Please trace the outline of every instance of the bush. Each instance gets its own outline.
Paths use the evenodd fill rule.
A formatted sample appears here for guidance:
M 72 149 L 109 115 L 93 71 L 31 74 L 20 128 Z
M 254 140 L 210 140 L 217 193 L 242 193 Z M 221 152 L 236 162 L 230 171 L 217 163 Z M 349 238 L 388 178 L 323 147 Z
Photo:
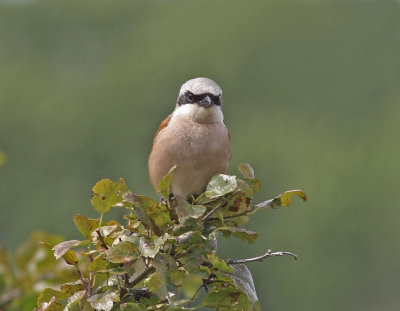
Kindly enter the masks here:
M 287 254 L 296 257 L 293 253 L 268 251 L 262 256 L 239 260 L 223 260 L 216 255 L 216 242 L 219 231 L 225 237 L 235 237 L 251 243 L 257 238 L 257 233 L 241 228 L 253 214 L 266 207 L 277 208 L 290 205 L 291 195 L 298 195 L 305 201 L 306 195 L 300 190 L 288 191 L 272 199 L 256 205 L 251 204 L 253 195 L 259 191 L 260 181 L 254 177 L 253 169 L 247 164 L 241 164 L 238 169 L 244 178 L 220 174 L 213 177 L 204 193 L 189 201 L 173 198 L 168 191 L 174 168 L 162 180 L 157 191 L 165 198 L 159 203 L 148 197 L 135 194 L 128 190 L 123 178 L 116 182 L 106 179 L 99 181 L 93 188 L 91 203 L 100 214 L 99 219 L 89 219 L 82 215 L 74 215 L 74 223 L 83 236 L 83 240 L 60 241 L 60 237 L 45 236 L 39 233 L 33 235 L 25 250 L 21 251 L 16 262 L 18 271 L 32 271 L 32 265 L 36 265 L 35 276 L 19 272 L 17 279 L 10 273 L 2 274 L 0 286 L 6 289 L 1 306 L 12 307 L 35 295 L 32 289 L 46 286 L 37 299 L 37 310 L 193 310 L 203 307 L 219 310 L 261 310 L 250 272 L 244 264 L 250 261 L 261 261 L 267 257 Z M 103 222 L 103 214 L 115 207 L 126 209 L 125 226 L 114 220 Z M 6 253 L 2 250 L 0 259 L 3 266 L 12 269 Z M 21 275 L 25 275 L 28 280 L 21 283 Z M 53 251 L 58 263 L 51 258 Z M 6 299 L 12 296 L 14 290 L 15 299 Z M 42 244 L 36 244 L 42 238 Z M 199 294 L 203 289 L 206 294 Z

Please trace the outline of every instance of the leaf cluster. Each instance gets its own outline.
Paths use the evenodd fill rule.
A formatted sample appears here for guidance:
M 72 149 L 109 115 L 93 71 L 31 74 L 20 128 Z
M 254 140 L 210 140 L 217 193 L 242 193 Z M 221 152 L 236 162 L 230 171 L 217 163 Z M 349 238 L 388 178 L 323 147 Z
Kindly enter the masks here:
M 75 215 L 74 223 L 83 236 L 83 240 L 72 240 L 55 243 L 47 242 L 43 244 L 53 251 L 55 256 L 75 271 L 75 279 L 64 283 L 57 287 L 48 287 L 43 290 L 37 300 L 37 310 L 127 310 L 193 310 L 204 307 L 220 310 L 261 310 L 250 272 L 244 264 L 233 265 L 218 257 L 216 253 L 216 241 L 219 231 L 225 237 L 234 237 L 252 243 L 257 239 L 257 233 L 242 228 L 252 214 L 266 207 L 276 208 L 290 205 L 290 196 L 294 194 L 306 199 L 304 193 L 299 191 L 286 192 L 275 198 L 256 205 L 252 205 L 252 196 L 260 190 L 260 181 L 254 177 L 253 169 L 247 164 L 240 164 L 239 169 L 244 178 L 221 174 L 214 176 L 210 181 L 204 193 L 188 201 L 172 197 L 169 190 L 174 168 L 162 179 L 158 189 L 159 193 L 165 198 L 159 202 L 145 196 L 135 194 L 128 190 L 123 178 L 116 182 L 106 179 L 101 180 L 94 186 L 91 201 L 93 208 L 102 215 L 97 219 L 90 219 L 82 215 Z M 115 207 L 126 209 L 124 225 L 115 220 L 103 221 L 103 214 Z M 198 292 L 206 291 L 202 298 Z

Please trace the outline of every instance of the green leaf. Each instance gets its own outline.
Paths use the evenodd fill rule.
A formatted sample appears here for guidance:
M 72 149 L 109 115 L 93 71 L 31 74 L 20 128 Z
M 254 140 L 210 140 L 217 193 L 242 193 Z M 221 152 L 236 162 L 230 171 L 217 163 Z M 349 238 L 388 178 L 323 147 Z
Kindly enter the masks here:
M 169 272 L 170 276 L 170 280 L 173 285 L 178 287 L 183 285 L 183 284 L 185 280 L 186 275 L 185 271 L 177 269 L 178 270 L 173 270 Z
M 100 232 L 103 238 L 105 238 L 107 237 L 118 228 L 118 225 L 116 224 L 108 226 L 101 226 L 100 228 Z
M 154 258 L 163 246 L 166 240 L 167 241 L 170 235 L 166 234 L 164 236 L 158 237 L 153 240 L 155 241 L 153 241 L 142 236 L 139 243 L 140 254 L 144 257 Z
M 100 310 L 109 311 L 113 308 L 114 302 L 119 302 L 120 300 L 120 294 L 119 289 L 110 289 L 105 292 L 106 293 L 92 295 L 92 296 L 87 299 L 87 300 L 95 310 Z
M 64 311 L 65 307 L 64 305 L 57 301 L 56 297 L 53 296 L 48 302 L 44 302 L 40 303 L 38 311 Z M 25 308 L 25 305 L 24 306 Z
M 156 255 L 153 265 L 156 269 L 157 273 L 160 277 L 161 281 L 161 286 L 154 292 L 162 299 L 167 298 L 170 303 L 177 300 L 179 296 L 179 288 L 171 282 L 171 272 L 178 271 L 177 263 L 173 257 L 166 253 L 160 253 Z
M 100 213 L 104 213 L 109 211 L 111 207 L 123 201 L 123 194 L 127 191 L 127 187 L 125 181 L 121 178 L 118 182 L 114 182 L 109 179 L 103 179 L 96 183 L 92 190 L 92 194 L 91 203 L 95 210 Z
M 201 232 L 199 231 L 190 231 L 176 237 L 177 246 L 175 250 L 180 262 L 184 265 L 186 271 L 190 272 L 199 268 L 199 267 L 206 259 L 206 254 L 210 251 L 205 247 Z
M 86 239 L 90 238 L 92 232 L 99 227 L 99 220 L 97 219 L 89 219 L 82 215 L 78 214 L 73 217 L 73 220 L 75 224 L 78 229 Z
M 237 183 L 236 176 L 232 176 L 223 174 L 219 174 L 212 177 L 212 178 L 208 184 L 206 190 L 205 195 L 209 198 L 217 198 L 225 195 L 226 194 L 233 192 L 236 188 L 237 187 Z
M 157 192 L 162 196 L 166 198 L 168 198 L 170 194 L 170 186 L 172 179 L 174 170 L 176 169 L 176 165 L 174 165 L 169 171 L 166 176 L 163 177 L 160 182 L 157 188 Z
M 62 300 L 68 298 L 68 295 L 67 295 L 61 291 L 56 290 L 51 288 L 45 288 L 41 293 L 38 298 L 37 303 L 38 307 L 40 307 L 40 304 L 46 302 L 50 302 L 50 301 L 54 296 L 57 301 Z
M 253 310 L 251 301 L 248 298 L 243 292 L 237 289 L 233 288 L 225 288 L 218 291 L 210 292 L 204 299 L 201 306 L 212 308 L 214 308 L 219 311 L 244 311 Z
M 255 205 L 255 208 L 252 214 L 261 209 L 268 207 L 275 209 L 276 209 L 282 206 L 287 207 L 291 204 L 291 196 L 296 195 L 300 197 L 303 201 L 307 201 L 307 197 L 306 194 L 301 190 L 289 190 L 277 196 L 273 199 L 271 199 Z
M 117 244 L 112 246 L 111 248 L 107 250 L 106 257 L 106 259 L 113 263 L 120 263 L 129 262 L 137 258 L 138 256 L 138 247 L 134 244 L 128 241 L 122 241 Z
M 233 227 L 221 227 L 214 230 L 216 231 L 220 231 L 223 233 L 224 237 L 230 237 L 231 235 L 247 242 L 252 243 L 258 238 L 258 234 L 257 233 L 243 228 Z
M 128 302 L 129 303 L 124 303 L 120 305 L 120 310 L 123 311 L 145 311 L 147 310 L 147 306 L 144 304 L 140 303 L 136 303 Z
M 105 256 L 105 254 L 100 254 L 89 264 L 88 269 L 91 272 L 106 272 L 113 266 L 109 261 L 104 258 Z M 118 263 L 122 262 L 124 261 L 120 261 Z
M 191 218 L 195 218 L 196 219 L 200 217 L 204 214 L 206 210 L 206 206 L 200 205 L 192 205 L 190 204 L 186 201 L 181 201 L 183 202 L 179 202 L 177 207 L 176 208 L 176 212 L 179 219 L 180 223 L 184 223 L 187 219 Z
M 149 290 L 153 292 L 160 288 L 163 284 L 164 282 L 159 273 L 155 272 L 157 273 L 154 273 L 144 280 L 144 284 Z

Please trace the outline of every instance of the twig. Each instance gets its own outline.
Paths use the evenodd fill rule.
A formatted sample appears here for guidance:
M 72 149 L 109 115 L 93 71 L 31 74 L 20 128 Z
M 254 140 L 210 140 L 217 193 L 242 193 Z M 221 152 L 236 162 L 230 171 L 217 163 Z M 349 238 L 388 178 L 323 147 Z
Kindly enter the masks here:
M 139 273 L 133 280 L 129 282 L 129 286 L 132 287 L 133 287 L 139 283 L 144 279 L 151 274 L 156 271 L 155 267 L 151 266 L 149 267 L 148 267 Z
M 91 289 L 85 281 L 82 274 L 80 270 L 78 268 L 77 272 L 79 276 L 79 278 L 82 284 L 85 289 L 87 296 L 90 297 L 91 295 Z
M 99 228 L 98 230 L 97 228 L 96 232 L 100 240 L 102 247 L 107 250 L 108 248 L 107 244 L 105 242 L 104 238 L 101 233 Z
M 209 219 L 211 215 L 213 215 L 216 211 L 224 206 L 233 196 L 237 194 L 237 192 L 234 192 L 226 198 L 215 207 L 202 218 L 203 221 L 205 221 Z
M 196 291 L 192 298 L 190 300 L 192 303 L 193 301 L 197 295 L 204 286 L 205 285 L 201 285 Z
M 95 283 L 95 279 L 96 275 L 95 275 L 94 271 L 90 271 L 89 275 L 89 279 L 88 283 L 89 289 L 93 288 Z M 93 258 L 92 254 L 89 254 L 88 256 L 90 263 L 93 262 Z
M 264 255 L 252 258 L 243 259 L 237 260 L 233 260 L 229 259 L 225 260 L 227 264 L 233 265 L 234 264 L 243 264 L 245 263 L 258 261 L 261 262 L 269 257 L 280 256 L 287 255 L 292 256 L 296 261 L 298 258 L 299 257 L 295 254 L 290 252 L 281 251 L 277 252 L 273 252 L 270 250 L 268 250 Z
M 246 210 L 237 214 L 230 215 L 224 216 L 223 217 L 224 221 L 225 220 L 231 219 L 243 216 L 245 216 L 249 213 L 252 212 L 253 209 L 248 209 L 250 210 Z M 211 221 L 216 220 L 218 220 L 218 218 L 212 217 L 208 218 L 207 220 Z

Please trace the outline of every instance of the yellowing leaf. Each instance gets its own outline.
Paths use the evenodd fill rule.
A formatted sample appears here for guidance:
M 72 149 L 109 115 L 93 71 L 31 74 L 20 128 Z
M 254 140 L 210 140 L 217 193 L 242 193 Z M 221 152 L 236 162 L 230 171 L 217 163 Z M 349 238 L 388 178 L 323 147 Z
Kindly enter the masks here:
M 95 219 L 89 219 L 82 215 L 78 214 L 73 217 L 73 220 L 76 226 L 85 238 L 89 239 L 92 231 L 98 228 L 99 226 L 99 220 Z
M 77 266 L 78 264 L 78 258 L 75 252 L 71 250 L 68 250 L 62 257 L 65 261 L 66 263 L 70 265 Z
M 221 227 L 214 230 L 216 231 L 220 231 L 223 233 L 224 237 L 228 237 L 232 235 L 242 240 L 252 243 L 258 238 L 258 234 L 257 233 L 243 228 L 233 227 Z
M 84 290 L 84 286 L 82 284 L 80 280 L 79 280 L 75 282 L 65 283 L 62 285 L 61 286 L 61 292 L 62 292 L 69 297 L 75 294 L 76 292 Z
M 92 190 L 92 194 L 91 203 L 95 210 L 101 213 L 104 213 L 110 210 L 111 207 L 123 201 L 123 194 L 127 191 L 127 187 L 125 181 L 121 178 L 118 182 L 114 182 L 109 179 L 103 179 L 96 183 Z
M 145 196 L 130 194 L 129 199 L 134 205 L 134 210 L 137 216 L 144 224 L 152 229 L 156 235 L 161 236 L 165 231 L 171 223 L 169 211 L 167 207 L 163 204 L 159 204 L 150 198 Z
M 91 262 L 90 263 L 88 267 L 88 270 L 92 272 L 105 272 L 111 268 L 112 266 L 112 264 L 108 261 L 104 259 L 105 254 L 100 254 Z
M 291 203 L 291 196 L 296 195 L 300 197 L 303 201 L 306 201 L 307 197 L 305 193 L 301 190 L 289 190 L 277 196 L 273 199 L 268 200 L 260 203 L 254 206 L 255 209 L 249 214 L 253 214 L 259 210 L 268 207 L 275 209 L 281 207 L 281 206 L 288 207 Z
M 296 195 L 300 197 L 303 201 L 306 201 L 307 197 L 305 193 L 303 191 L 299 190 L 291 190 L 284 192 L 281 196 L 281 205 L 285 207 L 288 207 L 291 203 L 291 196 Z
M 213 268 L 226 273 L 229 273 L 234 271 L 233 267 L 228 265 L 225 261 L 219 259 L 217 255 L 213 253 L 213 254 L 208 255 L 208 259 L 211 264 L 212 264 Z
M 254 179 L 254 169 L 249 165 L 251 164 L 245 163 L 240 163 L 238 167 L 239 172 L 241 173 L 244 178 L 247 178 Z

